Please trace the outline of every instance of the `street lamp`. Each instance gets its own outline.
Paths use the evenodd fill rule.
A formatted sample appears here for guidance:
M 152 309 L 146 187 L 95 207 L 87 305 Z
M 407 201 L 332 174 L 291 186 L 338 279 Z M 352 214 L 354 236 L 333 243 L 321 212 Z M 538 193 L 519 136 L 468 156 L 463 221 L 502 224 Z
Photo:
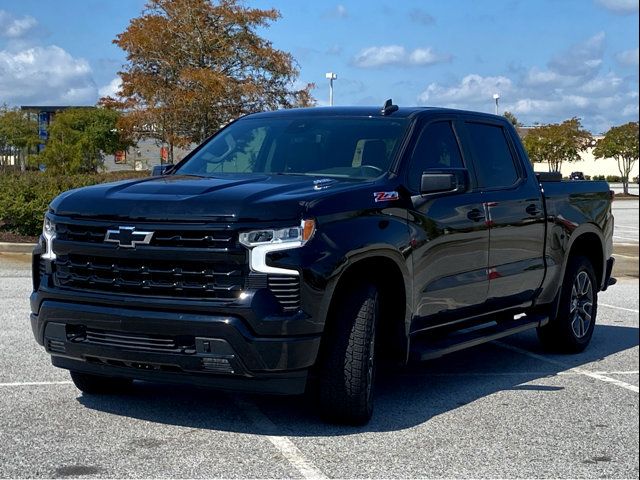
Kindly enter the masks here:
M 332 72 L 329 72 L 325 74 L 326 79 L 330 80 L 329 81 L 329 105 L 333 107 L 333 81 L 337 79 L 337 74 Z
M 494 93 L 493 96 L 494 101 L 495 99 L 495 114 L 498 115 L 499 108 L 498 104 L 499 104 L 500 95 L 498 93 Z

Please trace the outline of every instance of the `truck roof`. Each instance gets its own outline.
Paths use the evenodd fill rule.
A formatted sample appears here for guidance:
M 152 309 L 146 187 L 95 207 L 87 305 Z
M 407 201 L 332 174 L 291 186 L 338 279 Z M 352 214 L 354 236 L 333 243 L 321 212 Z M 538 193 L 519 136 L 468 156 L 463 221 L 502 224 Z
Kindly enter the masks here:
M 465 114 L 470 115 L 504 119 L 504 117 L 478 112 L 438 107 L 420 107 L 416 106 L 408 107 L 400 107 L 395 111 L 386 115 L 381 114 L 381 107 L 367 106 L 341 106 L 337 107 L 321 107 L 303 108 L 285 109 L 256 113 L 248 115 L 253 118 L 278 117 L 293 117 L 334 116 L 346 116 L 379 117 L 402 118 L 413 117 L 417 115 L 430 113 L 435 114 Z

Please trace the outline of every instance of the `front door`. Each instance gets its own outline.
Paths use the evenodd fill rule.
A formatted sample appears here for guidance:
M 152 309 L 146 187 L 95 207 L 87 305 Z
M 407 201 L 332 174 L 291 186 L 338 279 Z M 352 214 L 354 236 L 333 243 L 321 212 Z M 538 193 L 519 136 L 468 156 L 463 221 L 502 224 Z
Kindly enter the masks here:
M 486 221 L 486 212 L 481 193 L 472 191 L 440 195 L 420 196 L 420 181 L 422 173 L 450 168 L 466 168 L 452 122 L 447 120 L 437 120 L 423 126 L 411 155 L 407 177 L 407 184 L 412 193 L 413 207 L 409 213 L 409 222 L 413 251 L 414 283 L 414 320 L 411 331 L 418 331 L 453 321 L 469 315 L 486 301 L 489 286 L 487 276 L 489 244 L 489 233 Z

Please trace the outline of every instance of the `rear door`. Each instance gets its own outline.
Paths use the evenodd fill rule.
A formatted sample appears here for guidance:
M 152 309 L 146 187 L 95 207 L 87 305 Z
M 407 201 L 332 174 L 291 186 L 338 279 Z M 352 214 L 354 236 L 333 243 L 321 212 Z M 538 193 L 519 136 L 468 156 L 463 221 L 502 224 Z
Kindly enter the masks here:
M 482 191 L 490 227 L 488 309 L 501 309 L 523 304 L 532 300 L 543 279 L 545 270 L 544 260 L 545 220 L 543 202 L 537 179 L 528 172 L 508 130 L 501 123 L 483 119 L 478 121 L 465 121 L 466 136 L 472 156 L 479 190 Z
M 468 191 L 450 194 L 420 195 L 420 181 L 423 172 L 466 168 L 452 119 L 442 118 L 418 125 L 418 134 L 408 165 L 406 184 L 411 193 L 412 207 L 409 214 L 414 271 L 414 311 L 416 316 L 412 327 L 413 331 L 429 328 L 467 316 L 484 304 L 488 290 L 487 270 L 488 262 L 489 235 L 481 193 L 474 191 L 471 184 Z

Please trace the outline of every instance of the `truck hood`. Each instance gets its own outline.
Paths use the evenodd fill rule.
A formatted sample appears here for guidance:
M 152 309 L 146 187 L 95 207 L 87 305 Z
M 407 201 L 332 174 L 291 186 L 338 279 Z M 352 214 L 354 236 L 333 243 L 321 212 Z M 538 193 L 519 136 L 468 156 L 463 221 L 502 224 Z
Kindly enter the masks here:
M 235 174 L 215 177 L 183 176 L 173 175 L 96 185 L 69 191 L 59 195 L 49 206 L 55 215 L 80 217 L 167 221 L 221 221 L 226 222 L 298 219 L 306 212 L 309 203 L 315 199 L 359 186 L 364 183 L 314 177 L 281 175 Z

